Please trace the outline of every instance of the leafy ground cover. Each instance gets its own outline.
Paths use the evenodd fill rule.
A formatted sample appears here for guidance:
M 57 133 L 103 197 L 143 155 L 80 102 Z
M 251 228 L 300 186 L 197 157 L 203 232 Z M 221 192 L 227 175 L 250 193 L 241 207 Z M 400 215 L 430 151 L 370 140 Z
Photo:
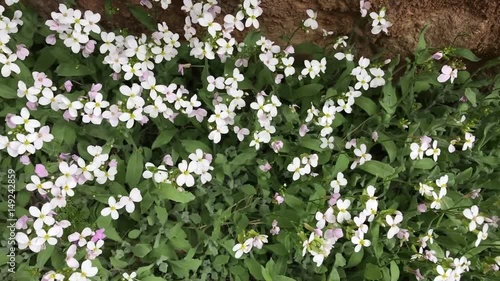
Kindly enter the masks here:
M 349 37 L 319 30 L 314 10 L 306 10 L 296 31 L 323 32 L 326 44 L 322 46 L 306 43 L 293 46 L 270 41 L 258 30 L 261 11 L 258 0 L 244 0 L 237 14 L 223 14 L 215 1 L 184 2 L 186 17 L 185 34 L 172 33 L 165 23 L 156 23 L 148 15 L 148 9 L 168 8 L 170 1 L 140 1 L 144 5 L 131 7 L 132 14 L 151 29 L 151 34 L 131 35 L 122 30 L 106 30 L 98 24 L 102 16 L 91 11 L 80 11 L 62 4 L 46 22 L 17 1 L 11 0 L 1 7 L 0 38 L 0 116 L 6 120 L 0 128 L 0 161 L 2 180 L 2 222 L 1 275 L 4 280 L 343 280 L 495 280 L 499 278 L 500 246 L 498 240 L 500 140 L 500 79 L 496 73 L 500 59 L 483 62 L 471 72 L 467 64 L 481 60 L 469 50 L 452 46 L 428 47 L 423 30 L 412 58 L 385 57 L 383 53 L 370 58 L 358 54 Z M 386 10 L 374 11 L 362 0 L 359 11 L 372 31 L 364 36 L 385 36 L 392 24 L 385 19 Z M 249 29 L 243 42 L 237 42 L 233 33 Z

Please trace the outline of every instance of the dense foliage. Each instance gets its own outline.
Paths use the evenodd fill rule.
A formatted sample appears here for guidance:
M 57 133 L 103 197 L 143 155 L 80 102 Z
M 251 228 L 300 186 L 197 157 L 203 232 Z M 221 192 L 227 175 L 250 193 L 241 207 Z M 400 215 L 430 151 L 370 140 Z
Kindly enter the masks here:
M 2 233 L 1 280 L 330 280 L 498 280 L 500 261 L 498 234 L 500 158 L 500 76 L 496 75 L 500 59 L 469 65 L 480 60 L 471 51 L 453 46 L 427 47 L 423 30 L 413 56 L 403 59 L 380 54 L 368 59 L 358 54 L 351 38 L 323 30 L 326 44 L 277 45 L 259 32 L 260 0 L 245 0 L 235 15 L 222 15 L 216 1 L 184 1 L 183 11 L 187 13 L 184 39 L 147 15 L 147 9 L 167 9 L 171 1 L 140 1 L 145 7 L 131 6 L 131 12 L 153 32 L 139 36 L 100 27 L 101 16 L 90 11 L 78 11 L 63 5 L 45 22 L 18 1 L 10 0 L 0 7 L 0 116 L 6 120 L 0 128 L 0 162 L 2 179 L 1 228 L 11 230 Z M 392 24 L 385 19 L 386 9 L 370 13 L 370 3 L 361 0 L 360 15 L 369 19 L 368 36 L 384 36 Z M 307 10 L 297 31 L 318 32 L 315 11 Z M 244 41 L 239 43 L 232 34 L 248 28 L 257 29 L 246 33 Z

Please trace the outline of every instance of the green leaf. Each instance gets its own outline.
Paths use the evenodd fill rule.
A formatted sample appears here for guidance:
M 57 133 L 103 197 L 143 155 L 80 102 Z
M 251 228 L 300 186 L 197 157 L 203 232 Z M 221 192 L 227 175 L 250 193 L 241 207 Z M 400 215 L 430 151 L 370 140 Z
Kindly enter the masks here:
M 393 115 L 395 112 L 398 99 L 397 98 L 395 89 L 392 83 L 388 83 L 386 84 L 385 84 L 382 90 L 383 94 L 383 98 L 380 102 L 381 105 L 384 109 L 389 115 Z
M 0 96 L 1 98 L 10 99 L 16 99 L 18 98 L 16 90 L 12 88 L 7 85 L 2 83 L 1 85 L 0 83 Z
M 304 136 L 306 137 L 301 138 L 299 143 L 298 144 L 299 146 L 313 150 L 313 151 L 322 152 L 323 150 L 324 149 L 320 148 L 321 142 L 322 141 L 317 138 L 313 138 L 308 136 Z
M 142 258 L 146 256 L 152 249 L 151 245 L 147 244 L 137 244 L 132 248 L 132 252 L 133 252 L 135 256 Z
M 400 271 L 398 266 L 395 261 L 391 261 L 390 263 L 390 267 L 391 281 L 398 281 L 400 276 Z
M 141 281 L 166 281 L 166 279 L 160 277 L 154 276 L 148 276 L 146 277 L 141 279 Z
M 134 229 L 132 230 L 128 233 L 128 237 L 131 239 L 136 239 L 141 233 L 142 232 L 138 229 Z
M 177 133 L 177 129 L 167 129 L 169 130 L 164 130 L 160 132 L 160 133 L 156 139 L 153 143 L 151 147 L 151 149 L 159 148 L 168 144 L 176 134 Z
M 142 149 L 138 149 L 133 152 L 128 161 L 127 168 L 126 178 L 126 183 L 131 187 L 135 187 L 140 181 L 144 166 L 143 160 Z
M 59 76 L 66 77 L 76 77 L 90 75 L 95 73 L 95 71 L 84 65 L 69 63 L 62 63 L 57 67 L 55 71 Z
M 347 154 L 341 153 L 343 154 L 339 154 L 338 158 L 336 161 L 332 174 L 336 176 L 337 174 L 337 173 L 345 171 L 349 166 L 349 156 L 348 158 Z
M 455 183 L 457 184 L 461 184 L 468 180 L 472 175 L 473 169 L 474 168 L 470 167 L 469 168 L 459 173 L 455 178 Z
M 462 57 L 471 61 L 476 62 L 480 60 L 480 58 L 476 56 L 473 52 L 468 49 L 462 48 L 455 48 L 455 51 L 454 49 L 453 54 L 457 56 Z
M 208 153 L 212 153 L 212 150 L 204 143 L 200 141 L 194 140 L 181 140 L 180 142 L 183 147 L 185 148 L 188 153 L 192 153 L 196 151 L 196 149 L 201 149 L 203 152 Z
M 254 160 L 257 154 L 256 150 L 254 149 L 249 150 L 249 151 L 238 154 L 230 163 L 230 165 L 236 167 L 236 166 L 240 166 L 246 164 L 252 160 Z
M 110 257 L 110 261 L 113 268 L 118 268 L 116 269 L 124 268 L 128 266 L 128 262 L 124 261 L 122 261 L 114 257 Z
M 416 160 L 412 163 L 414 163 L 414 167 L 417 169 L 425 170 L 429 170 L 433 168 L 436 164 L 437 163 L 432 160 L 434 159 L 429 158 L 426 158 L 422 159 Z
M 364 277 L 368 280 L 380 280 L 382 277 L 382 273 L 379 267 L 378 266 L 371 263 L 367 263 L 365 268 L 364 275 Z
M 245 265 L 248 269 L 251 275 L 257 280 L 264 280 L 262 273 L 263 266 L 259 264 L 256 260 L 252 258 L 247 258 L 249 259 L 245 259 L 244 262 Z
M 197 259 L 183 259 L 185 260 L 169 261 L 169 262 L 172 266 L 172 268 L 174 272 L 178 277 L 185 278 L 189 277 L 189 271 L 191 271 L 195 272 L 200 266 L 202 262 L 201 260 Z
M 359 97 L 355 99 L 355 104 L 362 108 L 365 112 L 367 112 L 369 116 L 375 115 L 378 112 L 376 103 L 372 101 L 372 99 L 362 96 Z
M 324 87 L 323 85 L 319 84 L 309 84 L 301 87 L 295 90 L 293 94 L 293 99 L 299 99 L 301 98 L 314 96 L 319 94 L 319 93 Z
M 342 253 L 336 253 L 335 258 L 334 267 L 342 267 L 346 266 L 346 260 L 343 256 Z
M 358 252 L 353 252 L 349 258 L 348 262 L 345 268 L 349 268 L 357 266 L 362 261 L 364 254 L 364 250 L 362 247 L 361 250 Z
M 171 200 L 176 202 L 183 203 L 187 203 L 195 199 L 196 197 L 191 193 L 187 191 L 180 192 L 175 188 L 171 185 L 167 184 L 161 184 L 160 187 L 160 193 L 163 197 L 163 198 Z
M 72 123 L 69 123 L 65 121 L 61 121 L 56 123 L 55 123 L 51 131 L 52 134 L 56 140 L 60 141 L 61 145 L 64 141 L 71 149 L 73 147 L 76 141 L 76 132 L 72 125 Z
M 379 137 L 377 142 L 378 142 L 383 146 L 387 153 L 389 158 L 389 163 L 393 162 L 396 158 L 397 156 L 398 150 L 394 142 L 386 135 L 382 133 L 378 133 Z
M 366 162 L 362 165 L 359 166 L 360 169 L 371 174 L 381 178 L 385 179 L 389 177 L 395 173 L 395 169 L 391 166 L 389 164 L 383 163 L 379 161 L 374 160 L 370 160 L 372 161 Z
M 416 51 L 417 53 L 426 49 L 427 47 L 425 37 L 425 33 L 427 29 L 430 26 L 426 25 L 425 25 L 421 32 L 419 36 L 419 40 L 416 47 Z
M 478 106 L 477 105 L 476 92 L 470 88 L 466 88 L 465 91 L 465 95 L 468 100 L 472 105 L 474 107 Z
M 340 276 L 336 267 L 333 267 L 330 273 L 327 281 L 341 281 Z
M 45 250 L 40 251 L 37 255 L 37 259 L 36 266 L 40 268 L 43 268 L 45 264 L 52 255 L 52 254 L 54 250 L 54 246 L 52 245 L 47 245 Z
M 112 225 L 111 221 L 111 217 L 109 216 L 103 217 L 105 216 L 100 216 L 96 221 L 96 223 L 99 228 L 103 228 L 105 231 L 106 237 L 112 240 L 121 242 L 120 241 L 122 240 L 120 236 Z
M 149 14 L 147 12 L 143 7 L 136 5 L 128 5 L 128 7 L 133 16 L 146 27 L 151 30 L 155 30 L 156 29 L 156 25 L 154 21 L 152 16 Z

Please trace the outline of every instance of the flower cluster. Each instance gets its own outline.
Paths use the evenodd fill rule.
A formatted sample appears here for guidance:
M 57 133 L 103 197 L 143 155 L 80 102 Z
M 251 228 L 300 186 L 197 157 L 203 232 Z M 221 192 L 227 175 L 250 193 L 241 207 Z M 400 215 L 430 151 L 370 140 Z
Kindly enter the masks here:
M 267 235 L 260 234 L 253 230 L 240 234 L 238 238 L 239 243 L 233 246 L 232 250 L 235 252 L 235 257 L 239 259 L 242 255 L 250 252 L 254 248 L 258 249 L 262 249 L 264 244 L 268 243 Z M 278 230 L 279 233 L 279 227 Z
M 191 161 L 182 160 L 178 165 L 176 170 L 173 169 L 169 170 L 163 164 L 157 167 L 153 164 L 149 162 L 145 164 L 145 170 L 142 175 L 146 180 L 152 178 L 155 183 L 165 183 L 170 184 L 175 182 L 180 190 L 182 190 L 182 186 L 191 187 L 195 185 L 195 179 L 193 174 L 198 175 L 202 184 L 212 181 L 212 175 L 209 173 L 214 169 L 211 165 L 212 159 L 212 154 L 204 153 L 201 149 L 197 149 L 196 151 L 188 156 Z M 164 159 L 165 164 L 168 166 L 174 166 L 171 156 L 167 155 Z
M 18 10 L 15 11 L 12 18 L 10 18 L 4 15 L 5 8 L 0 5 L 0 64 L 3 65 L 0 72 L 3 77 L 9 77 L 12 72 L 19 74 L 21 71 L 20 67 L 15 63 L 18 59 L 23 60 L 29 55 L 29 51 L 27 50 L 25 45 L 21 44 L 17 44 L 15 53 L 8 45 L 12 40 L 11 34 L 16 34 L 19 30 L 18 26 L 22 26 L 23 22 L 21 19 L 22 15 L 22 11 Z M 5 3 L 10 6 L 18 2 L 11 0 Z
M 319 158 L 317 154 L 313 154 L 311 155 L 306 155 L 301 158 L 297 157 L 293 159 L 292 163 L 288 164 L 287 169 L 289 172 L 293 172 L 293 176 L 292 176 L 294 181 L 297 181 L 301 176 L 306 175 L 311 173 L 311 168 L 317 167 Z M 312 173 L 313 177 L 314 176 L 318 174 Z

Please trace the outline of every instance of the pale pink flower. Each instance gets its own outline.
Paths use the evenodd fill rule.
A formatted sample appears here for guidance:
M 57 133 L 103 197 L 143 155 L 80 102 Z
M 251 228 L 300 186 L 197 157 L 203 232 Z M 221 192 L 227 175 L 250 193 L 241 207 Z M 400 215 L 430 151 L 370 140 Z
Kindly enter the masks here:
M 55 45 L 56 43 L 56 38 L 55 34 L 51 34 L 47 36 L 46 39 L 46 43 L 50 45 Z
M 273 198 L 273 199 L 278 205 L 283 203 L 285 201 L 284 197 L 280 194 L 279 193 L 275 193 L 274 197 Z
M 29 55 L 29 51 L 24 44 L 20 44 L 16 46 L 16 53 L 17 57 L 21 60 L 23 60 Z
M 65 80 L 64 87 L 67 92 L 71 92 L 73 85 L 71 81 L 69 80 L 67 80 L 66 82 Z

